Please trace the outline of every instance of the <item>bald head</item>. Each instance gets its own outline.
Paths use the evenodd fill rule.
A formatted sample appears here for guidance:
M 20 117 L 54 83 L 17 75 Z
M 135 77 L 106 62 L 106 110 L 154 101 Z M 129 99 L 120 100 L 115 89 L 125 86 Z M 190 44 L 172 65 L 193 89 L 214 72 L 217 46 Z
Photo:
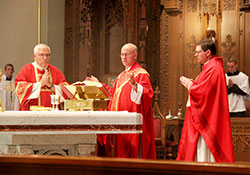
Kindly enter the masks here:
M 129 43 L 125 44 L 121 49 L 121 52 L 120 57 L 121 55 L 121 60 L 126 69 L 130 67 L 136 62 L 137 58 L 137 49 L 136 45 L 135 45 L 131 43 Z
M 125 48 L 130 48 L 128 49 L 135 51 L 133 52 L 137 52 L 137 46 L 135 44 L 131 43 L 128 43 L 124 45 L 123 46 L 121 49 L 121 50 Z

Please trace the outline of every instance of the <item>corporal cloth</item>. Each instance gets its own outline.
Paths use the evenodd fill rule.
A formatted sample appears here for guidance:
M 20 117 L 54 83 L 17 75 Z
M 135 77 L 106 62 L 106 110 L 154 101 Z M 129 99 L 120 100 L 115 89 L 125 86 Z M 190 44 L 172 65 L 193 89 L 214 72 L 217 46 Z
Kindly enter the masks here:
M 114 147 L 114 156 L 124 158 L 138 158 L 138 156 L 147 159 L 155 159 L 156 157 L 154 135 L 153 119 L 152 108 L 152 102 L 154 94 L 151 86 L 149 74 L 137 63 L 135 63 L 128 72 L 130 73 L 134 73 L 135 80 L 138 84 L 138 86 L 142 86 L 142 94 L 140 98 L 140 105 L 131 100 L 131 95 L 132 87 L 125 78 L 127 71 L 124 71 L 120 73 L 115 83 L 113 88 L 105 86 L 109 90 L 113 97 L 111 102 L 109 103 L 108 110 L 113 111 L 124 111 L 141 113 L 143 116 L 143 134 L 117 134 L 116 137 Z M 98 138 L 101 143 L 105 144 L 109 144 L 104 138 L 106 137 L 102 135 Z
M 35 63 L 31 63 L 24 66 L 17 75 L 15 82 L 16 93 L 19 101 L 19 110 L 30 110 L 30 106 L 36 106 L 51 107 L 51 99 L 50 95 L 55 94 L 47 87 L 41 87 L 40 81 L 42 77 L 45 72 L 45 70 L 41 70 Z M 50 65 L 48 65 L 47 70 L 49 71 L 50 81 L 52 83 L 55 85 L 55 90 L 57 95 L 63 95 L 66 99 L 66 95 L 62 93 L 61 88 L 56 85 L 64 84 L 68 84 L 64 76 L 59 69 L 54 66 Z
M 214 158 L 216 162 L 234 162 L 234 155 L 232 141 L 231 129 L 230 122 L 228 101 L 227 94 L 227 90 L 224 71 L 222 58 L 218 57 L 213 57 L 210 61 L 203 66 L 201 71 L 193 85 L 192 84 L 189 90 L 190 100 L 190 107 L 188 107 L 182 132 L 177 160 L 181 160 L 194 161 L 196 155 L 198 139 L 200 135 L 201 135 Z

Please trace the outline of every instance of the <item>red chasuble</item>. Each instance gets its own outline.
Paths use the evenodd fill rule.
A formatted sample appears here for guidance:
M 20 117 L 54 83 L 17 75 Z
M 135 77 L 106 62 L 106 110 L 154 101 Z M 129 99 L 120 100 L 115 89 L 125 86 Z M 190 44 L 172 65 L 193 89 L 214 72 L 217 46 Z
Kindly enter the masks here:
M 32 92 L 33 87 L 33 83 L 40 82 L 42 76 L 45 72 L 44 70 L 42 71 L 36 68 L 31 64 L 26 64 L 20 71 L 15 79 L 15 82 L 16 94 L 18 98 L 19 102 L 19 110 L 30 110 L 30 106 L 36 106 L 51 107 L 51 99 L 50 95 L 54 94 L 53 93 L 48 87 L 45 87 L 41 88 L 40 94 L 38 98 L 34 99 L 28 99 Z M 63 84 L 67 83 L 64 76 L 60 71 L 59 69 L 54 66 L 50 65 L 48 65 L 48 69 L 50 74 L 50 82 L 56 85 Z
M 153 117 L 152 110 L 152 102 L 154 94 L 150 81 L 149 74 L 136 62 L 129 71 L 129 73 L 134 73 L 135 81 L 139 84 L 143 86 L 143 93 L 141 99 L 141 103 L 137 104 L 132 101 L 130 96 L 132 88 L 130 84 L 126 81 L 125 77 L 126 71 L 121 72 L 118 77 L 115 83 L 114 88 L 107 88 L 111 93 L 113 97 L 109 105 L 108 109 L 112 111 L 124 111 L 141 113 L 143 116 L 143 134 L 117 134 L 116 137 L 114 147 L 114 156 L 124 158 L 138 158 L 138 155 L 141 154 L 142 158 L 149 159 L 156 159 L 155 145 L 154 136 Z M 101 144 L 110 144 L 105 142 L 99 135 L 99 141 L 101 141 Z M 141 138 L 141 143 L 139 142 Z M 141 153 L 138 152 L 141 151 Z
M 234 154 L 233 150 L 231 129 L 230 122 L 228 101 L 226 84 L 222 58 L 218 57 L 213 57 L 210 61 L 203 66 L 201 72 L 198 76 L 196 81 L 191 86 L 189 90 L 190 98 L 190 102 L 191 106 L 187 108 L 184 125 L 182 130 L 182 134 L 180 142 L 178 155 L 177 160 L 181 160 L 194 161 L 196 155 L 198 139 L 200 134 L 203 138 L 210 151 L 214 157 L 216 162 L 234 162 Z

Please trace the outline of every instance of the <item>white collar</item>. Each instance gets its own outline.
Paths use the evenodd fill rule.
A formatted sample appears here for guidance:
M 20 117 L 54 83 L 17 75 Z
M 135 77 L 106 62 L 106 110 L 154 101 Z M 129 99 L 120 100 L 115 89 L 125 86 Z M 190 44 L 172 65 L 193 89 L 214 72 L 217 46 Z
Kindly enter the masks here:
M 37 68 L 42 71 L 46 69 L 47 69 L 48 65 L 47 64 L 46 68 L 44 68 L 40 66 L 34 61 L 32 64 L 35 68 Z
M 125 70 L 128 71 L 131 69 L 132 65 L 130 67 Z
M 207 64 L 210 60 L 207 60 L 203 65 Z

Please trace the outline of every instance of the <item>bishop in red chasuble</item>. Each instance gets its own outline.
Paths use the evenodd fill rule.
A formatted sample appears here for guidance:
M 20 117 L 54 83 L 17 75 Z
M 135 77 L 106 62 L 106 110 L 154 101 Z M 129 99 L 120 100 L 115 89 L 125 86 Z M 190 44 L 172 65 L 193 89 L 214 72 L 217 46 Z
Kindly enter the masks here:
M 33 56 L 35 61 L 32 63 L 25 65 L 20 71 L 15 79 L 15 86 L 16 94 L 18 98 L 19 102 L 19 110 L 30 110 L 30 106 L 36 106 L 51 107 L 51 99 L 50 95 L 54 95 L 55 94 L 61 96 L 61 101 L 62 103 L 64 96 L 66 99 L 66 95 L 62 93 L 60 85 L 64 84 L 68 84 L 64 76 L 58 68 L 49 64 L 50 58 L 50 49 L 47 45 L 43 44 L 39 44 L 34 48 L 34 52 Z

